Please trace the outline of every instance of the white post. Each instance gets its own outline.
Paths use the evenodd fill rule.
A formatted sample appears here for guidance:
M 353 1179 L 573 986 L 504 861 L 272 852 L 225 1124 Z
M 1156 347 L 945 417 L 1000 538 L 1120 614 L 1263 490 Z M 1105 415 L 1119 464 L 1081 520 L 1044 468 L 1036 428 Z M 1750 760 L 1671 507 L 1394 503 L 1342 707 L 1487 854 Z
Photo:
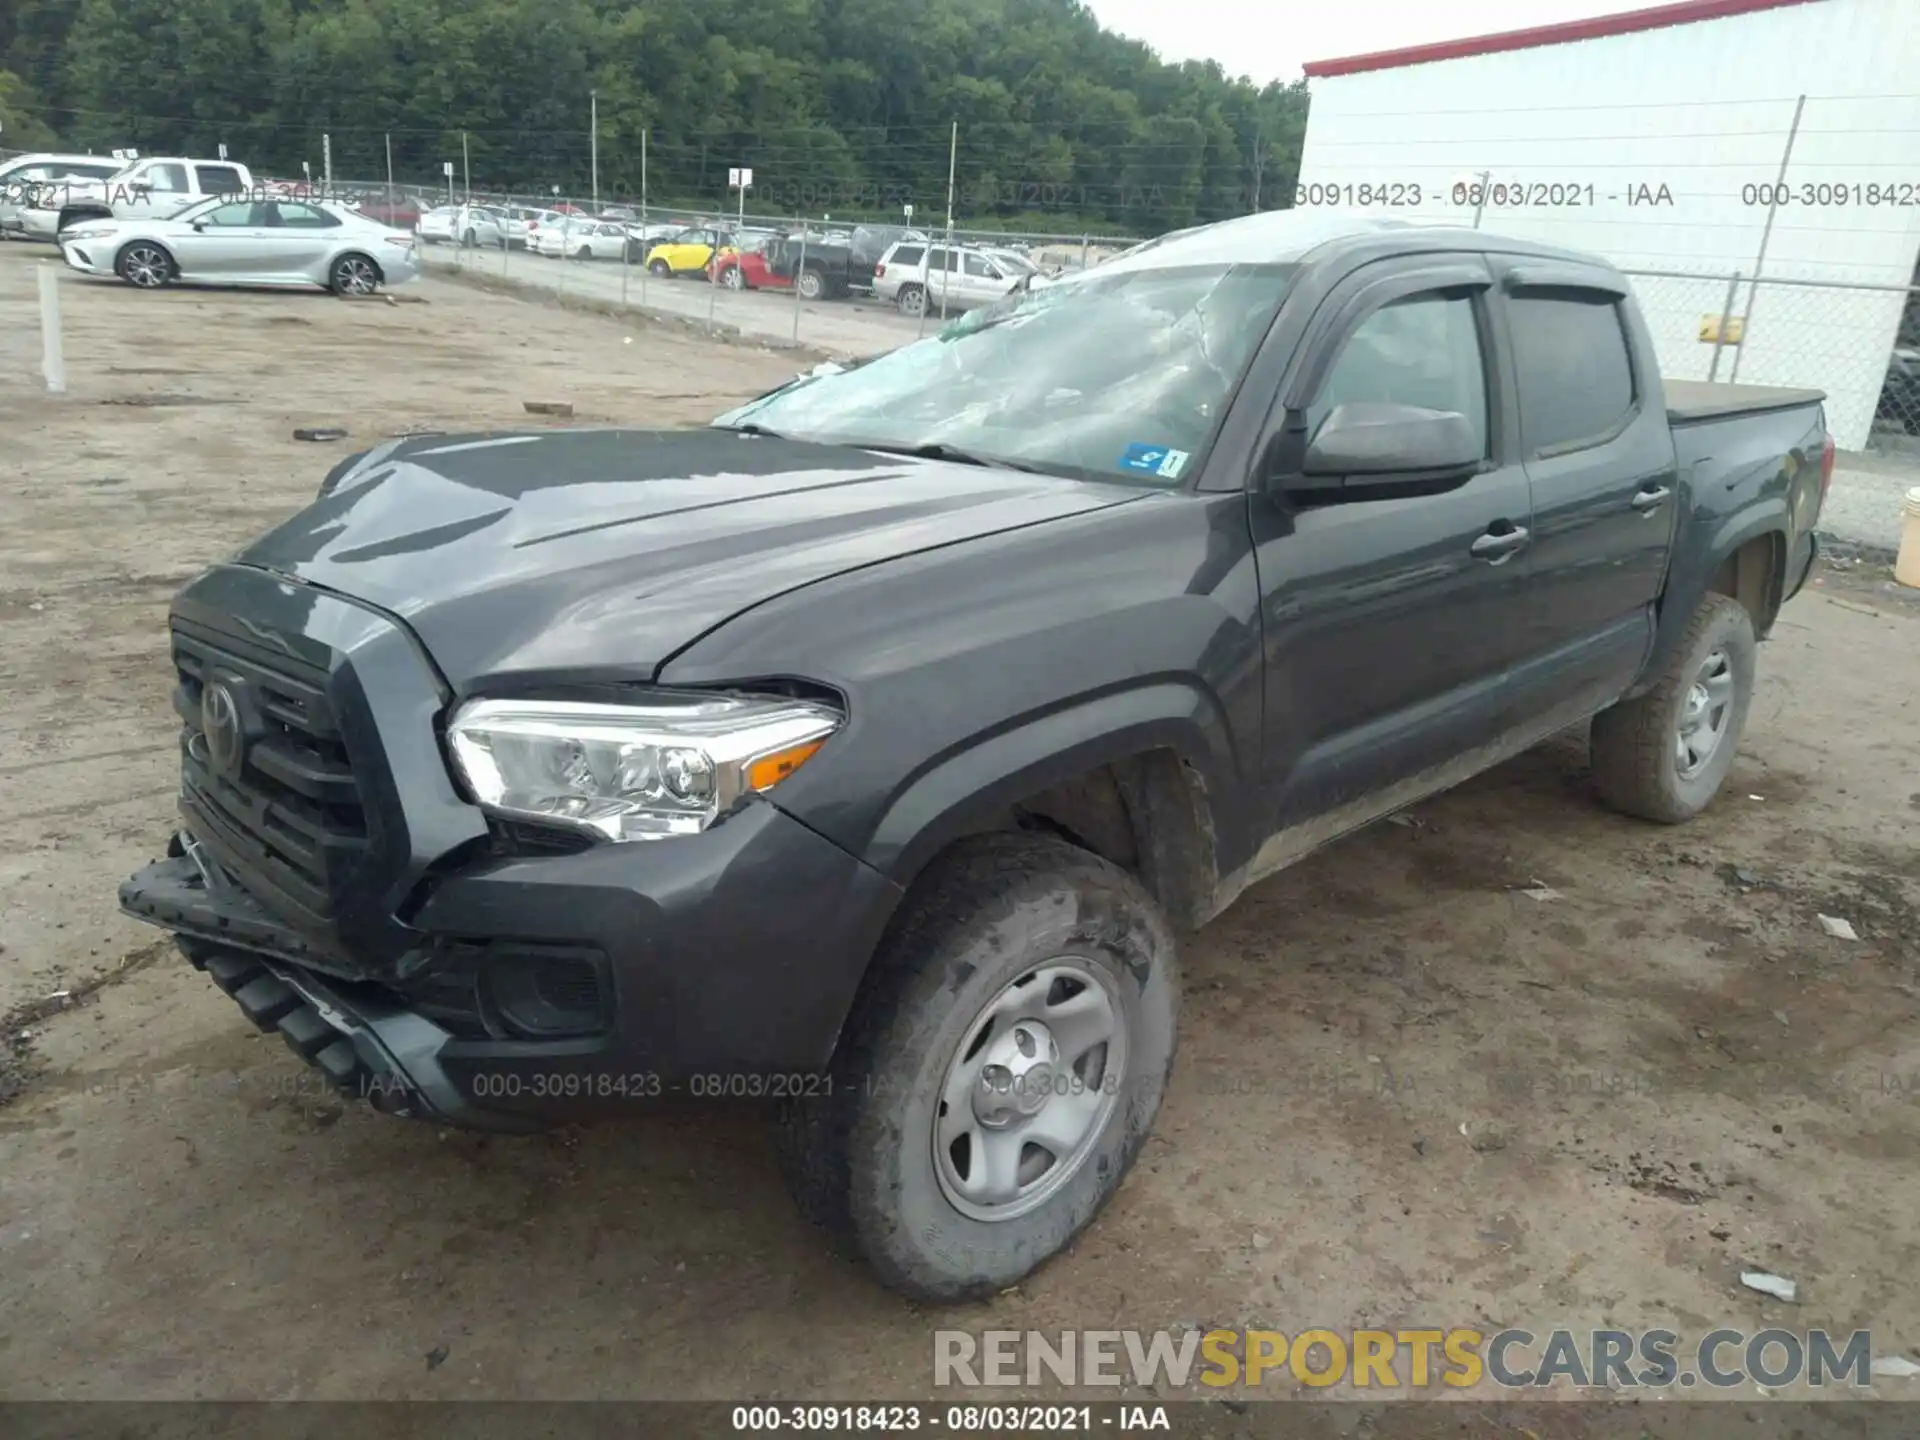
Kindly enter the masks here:
M 469 157 L 469 140 L 468 133 L 463 130 L 462 135 L 462 189 L 464 197 L 466 203 L 471 203 L 471 191 Z
M 591 112 L 591 154 L 592 198 L 594 212 L 597 216 L 600 212 L 599 199 L 597 157 L 597 90 L 590 92 Z
M 389 133 L 384 136 L 385 142 L 388 211 L 391 218 L 394 206 L 394 193 L 391 154 L 391 138 Z
M 334 194 L 333 175 L 333 168 L 330 137 L 330 133 L 323 133 L 323 159 L 324 193 L 327 199 L 331 200 Z
M 58 290 L 59 278 L 57 270 L 51 262 L 42 261 L 38 267 L 38 278 L 43 346 L 43 372 L 49 393 L 63 394 L 67 388 L 63 349 L 62 324 Z
M 946 266 L 942 273 L 941 317 L 943 322 L 947 319 L 947 293 L 950 286 L 949 277 L 956 260 L 952 252 L 956 168 L 957 164 L 957 120 L 953 122 L 950 146 L 949 184 L 947 195 L 946 232 Z
M 640 244 L 642 264 L 641 285 L 641 306 L 646 307 L 648 284 L 647 253 L 650 247 L 648 212 L 648 173 L 647 162 L 649 129 L 642 128 L 642 187 L 640 217 L 641 240 Z

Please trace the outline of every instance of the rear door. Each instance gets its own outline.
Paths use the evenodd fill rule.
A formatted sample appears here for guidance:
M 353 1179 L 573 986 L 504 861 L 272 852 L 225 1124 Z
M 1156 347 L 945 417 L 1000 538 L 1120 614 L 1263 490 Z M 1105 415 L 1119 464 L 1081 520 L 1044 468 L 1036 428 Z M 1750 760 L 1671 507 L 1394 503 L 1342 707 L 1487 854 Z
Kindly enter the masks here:
M 1266 658 L 1266 758 L 1275 827 L 1308 846 L 1473 771 L 1505 725 L 1508 672 L 1520 651 L 1523 556 L 1531 523 L 1530 499 L 1493 327 L 1490 270 L 1479 255 L 1424 255 L 1366 265 L 1321 303 L 1269 429 L 1302 424 L 1309 439 L 1337 404 L 1390 402 L 1464 414 L 1483 438 L 1484 460 L 1444 492 L 1303 505 L 1284 493 L 1250 498 Z
M 325 275 L 325 264 L 343 226 L 337 217 L 316 206 L 298 202 L 281 201 L 257 208 L 274 214 L 256 217 L 268 221 L 272 227 L 259 232 L 257 261 L 263 274 L 288 279 L 315 279 Z
M 1500 282 L 1497 304 L 1514 361 L 1521 439 L 1535 516 L 1534 539 L 1526 557 L 1526 654 L 1515 676 L 1515 703 L 1522 721 L 1576 720 L 1614 700 L 1636 677 L 1648 651 L 1678 509 L 1673 443 L 1650 343 L 1629 319 L 1627 286 L 1617 273 L 1602 267 L 1505 257 L 1494 262 Z

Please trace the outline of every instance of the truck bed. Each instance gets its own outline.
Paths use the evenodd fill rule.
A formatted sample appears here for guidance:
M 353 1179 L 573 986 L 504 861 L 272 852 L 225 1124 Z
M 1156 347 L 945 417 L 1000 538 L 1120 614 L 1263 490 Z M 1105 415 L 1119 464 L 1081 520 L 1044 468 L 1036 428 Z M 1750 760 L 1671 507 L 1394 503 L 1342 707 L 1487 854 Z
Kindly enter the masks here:
M 1670 423 L 1677 425 L 1743 414 L 1780 410 L 1825 402 L 1825 392 L 1814 389 L 1674 380 L 1663 380 Z

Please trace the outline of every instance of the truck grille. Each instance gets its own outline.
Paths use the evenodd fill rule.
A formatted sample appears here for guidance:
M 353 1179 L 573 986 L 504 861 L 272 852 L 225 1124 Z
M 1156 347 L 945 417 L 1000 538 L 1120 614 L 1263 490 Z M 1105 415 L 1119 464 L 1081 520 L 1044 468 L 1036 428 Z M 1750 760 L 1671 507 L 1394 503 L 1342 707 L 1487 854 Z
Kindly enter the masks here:
M 193 833 L 255 898 L 310 934 L 327 935 L 346 886 L 369 852 L 366 812 L 322 670 L 288 654 L 190 626 L 175 618 L 172 640 L 177 677 L 173 702 L 182 719 L 182 809 Z M 208 736 L 204 705 L 210 685 L 225 693 L 215 698 L 238 719 L 241 741 Z M 214 729 L 231 732 L 233 726 L 215 723 Z

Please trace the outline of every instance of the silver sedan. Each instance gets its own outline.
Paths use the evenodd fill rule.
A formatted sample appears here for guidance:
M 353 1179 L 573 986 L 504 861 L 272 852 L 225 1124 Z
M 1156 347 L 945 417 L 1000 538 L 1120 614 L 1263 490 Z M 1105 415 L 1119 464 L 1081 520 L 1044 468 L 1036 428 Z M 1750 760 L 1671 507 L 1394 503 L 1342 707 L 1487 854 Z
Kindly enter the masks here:
M 91 275 L 115 276 L 139 288 L 156 288 L 176 280 L 194 283 L 275 286 L 321 286 L 343 295 L 361 295 L 414 278 L 419 272 L 412 235 L 386 226 L 339 204 L 311 201 L 217 198 L 194 204 L 167 219 L 83 221 L 59 233 L 58 242 L 69 266 Z

